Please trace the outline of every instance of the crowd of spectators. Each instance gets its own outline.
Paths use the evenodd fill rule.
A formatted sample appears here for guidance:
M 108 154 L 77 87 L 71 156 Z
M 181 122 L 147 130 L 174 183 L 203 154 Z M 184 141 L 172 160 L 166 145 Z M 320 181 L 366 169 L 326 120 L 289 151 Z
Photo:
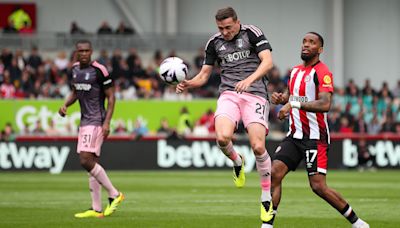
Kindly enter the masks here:
M 107 21 L 103 21 L 97 30 L 96 34 L 101 35 L 114 35 L 112 34 L 121 35 L 133 35 L 137 32 L 134 29 L 128 26 L 122 21 L 121 21 L 115 29 L 112 28 Z M 77 22 L 73 21 L 74 22 L 71 22 L 70 30 L 70 34 L 73 35 L 80 35 L 88 33 L 85 30 L 79 26 Z
M 70 93 L 71 66 L 76 60 L 75 52 L 69 53 L 61 50 L 55 58 L 43 58 L 38 49 L 34 46 L 27 55 L 21 50 L 12 51 L 6 48 L 2 49 L 0 55 L 0 99 L 47 99 L 58 98 L 63 99 Z M 385 81 L 380 88 L 372 87 L 370 81 L 366 80 L 364 86 L 358 86 L 351 79 L 344 88 L 336 88 L 332 106 L 329 115 L 329 123 L 331 132 L 349 133 L 354 132 L 372 134 L 376 134 L 384 132 L 395 132 L 400 133 L 400 80 L 391 89 Z M 138 99 L 189 100 L 195 98 L 214 98 L 218 96 L 218 90 L 220 69 L 216 67 L 207 84 L 201 88 L 180 94 L 176 94 L 174 88 L 163 83 L 158 75 L 158 68 L 164 58 L 178 55 L 174 50 L 165 55 L 159 50 L 155 51 L 152 60 L 145 66 L 137 50 L 133 48 L 125 52 L 119 49 L 113 50 L 111 54 L 105 49 L 101 50 L 97 56 L 93 56 L 95 60 L 107 67 L 115 81 L 117 99 L 131 100 Z M 284 91 L 289 77 L 289 70 L 282 74 L 278 68 L 273 68 L 269 75 L 268 91 Z M 270 122 L 270 131 L 285 132 L 288 126 L 287 121 L 279 121 L 276 116 L 280 106 L 271 105 L 269 118 Z M 189 67 L 190 76 L 194 75 L 200 70 L 203 60 L 203 50 L 199 49 L 198 53 L 191 62 L 185 61 Z M 196 121 L 191 127 L 189 131 L 204 135 L 205 128 L 196 128 Z M 142 129 L 139 134 L 147 133 Z M 124 128 L 121 125 L 120 131 Z
M 393 133 L 400 133 L 400 79 L 393 88 L 389 88 L 388 83 L 383 81 L 381 88 L 372 88 L 370 80 L 366 80 L 362 87 L 357 86 L 353 80 L 349 80 L 345 88 L 335 88 L 332 105 L 328 117 L 328 121 L 330 132 L 347 133 L 362 133 L 366 134 Z M 289 77 L 289 71 L 281 80 L 278 76 L 278 72 L 273 71 L 270 76 L 269 91 L 283 91 Z M 287 122 L 281 122 L 276 120 L 277 113 L 279 110 L 280 106 L 271 105 L 270 121 L 275 130 L 285 131 L 287 128 Z
M 73 63 L 76 62 L 76 56 L 73 51 L 70 55 L 64 51 L 60 51 L 55 58 L 43 58 L 36 47 L 33 47 L 28 55 L 21 50 L 12 51 L 6 48 L 2 49 L 0 55 L 0 97 L 4 99 L 25 98 L 45 99 L 54 98 L 65 98 L 70 91 L 71 68 Z M 136 99 L 146 99 L 153 98 L 169 100 L 190 100 L 194 97 L 215 97 L 217 94 L 217 87 L 219 83 L 218 68 L 214 74 L 215 74 L 206 86 L 191 93 L 176 94 L 173 87 L 169 87 L 163 83 L 158 75 L 158 68 L 163 59 L 170 56 L 176 56 L 176 52 L 172 51 L 167 55 L 163 55 L 162 51 L 155 51 L 153 58 L 147 66 L 144 65 L 140 56 L 133 47 L 124 55 L 122 50 L 116 49 L 111 53 L 104 49 L 100 51 L 98 56 L 94 56 L 94 60 L 106 66 L 115 80 L 116 92 L 117 99 L 123 99 L 127 100 Z M 199 60 L 203 57 L 197 55 L 195 59 L 197 62 L 193 66 L 187 62 L 192 74 L 194 74 L 201 68 Z

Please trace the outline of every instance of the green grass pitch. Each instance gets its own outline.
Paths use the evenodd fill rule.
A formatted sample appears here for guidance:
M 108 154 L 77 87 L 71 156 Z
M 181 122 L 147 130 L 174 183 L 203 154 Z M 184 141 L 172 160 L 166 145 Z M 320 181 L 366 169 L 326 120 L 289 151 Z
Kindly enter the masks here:
M 115 214 L 105 218 L 77 219 L 73 217 L 74 213 L 90 208 L 90 197 L 86 172 L 64 172 L 59 175 L 53 175 L 43 172 L 0 172 L 0 227 L 147 227 L 246 227 L 260 227 L 259 214 L 259 203 L 260 191 L 257 172 L 247 174 L 247 183 L 243 189 L 236 189 L 233 184 L 230 170 L 223 171 L 160 171 L 156 172 L 142 171 L 113 171 L 108 173 L 115 186 L 125 193 L 126 199 Z M 329 185 L 339 191 L 349 202 L 359 216 L 370 223 L 371 227 L 381 228 L 388 227 L 400 227 L 400 170 L 391 171 L 365 172 L 347 171 L 330 171 L 327 176 Z M 310 228 L 351 227 L 340 214 L 311 192 L 305 171 L 300 170 L 288 175 L 284 183 L 283 196 L 274 227 L 305 227 Z M 103 206 L 106 202 L 106 193 L 103 189 Z

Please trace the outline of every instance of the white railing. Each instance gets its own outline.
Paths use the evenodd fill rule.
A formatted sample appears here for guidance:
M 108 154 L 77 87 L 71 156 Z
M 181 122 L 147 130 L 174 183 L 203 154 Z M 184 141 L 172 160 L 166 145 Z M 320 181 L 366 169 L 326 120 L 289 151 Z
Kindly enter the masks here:
M 40 33 L 25 35 L 27 34 L 8 34 L 0 33 L 0 49 L 5 47 L 13 49 L 21 48 L 22 49 L 29 49 L 33 46 L 37 46 L 41 50 L 52 51 L 62 49 L 70 49 L 79 39 L 86 39 L 90 40 L 95 48 L 109 49 L 109 50 L 117 48 L 123 49 L 134 48 L 146 51 L 150 50 L 163 49 L 182 51 L 191 51 L 196 50 L 200 47 L 204 46 L 209 37 L 209 34 L 200 35 L 188 34 L 181 34 L 176 36 L 172 36 L 153 34 L 146 34 L 141 36 L 135 35 L 99 35 L 95 34 L 73 35 L 65 33 Z

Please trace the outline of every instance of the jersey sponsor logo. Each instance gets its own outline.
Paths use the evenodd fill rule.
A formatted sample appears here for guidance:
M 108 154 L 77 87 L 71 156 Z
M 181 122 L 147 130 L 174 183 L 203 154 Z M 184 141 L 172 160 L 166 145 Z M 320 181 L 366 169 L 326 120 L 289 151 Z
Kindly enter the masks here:
M 228 54 L 224 56 L 223 55 L 222 61 L 223 59 L 223 63 L 232 62 L 244 59 L 247 59 L 250 55 L 250 50 L 243 50 L 245 51 L 236 52 Z
M 263 40 L 259 41 L 256 45 L 257 47 L 263 45 L 263 44 L 267 44 L 269 42 L 266 40 Z
M 289 98 L 289 101 L 293 101 L 304 102 L 308 102 L 308 97 L 306 96 L 295 96 L 291 95 Z
M 90 91 L 91 87 L 91 85 L 90 84 L 82 83 L 75 83 L 74 85 L 76 90 L 81 91 Z
M 217 50 L 222 51 L 226 50 L 225 46 L 223 45 Z
M 50 173 L 60 173 L 64 166 L 71 148 L 67 146 L 58 147 L 54 146 L 19 146 L 19 149 L 16 143 L 0 143 L 0 169 L 49 169 Z
M 242 48 L 243 46 L 243 39 L 237 39 L 236 41 L 236 45 L 238 48 Z

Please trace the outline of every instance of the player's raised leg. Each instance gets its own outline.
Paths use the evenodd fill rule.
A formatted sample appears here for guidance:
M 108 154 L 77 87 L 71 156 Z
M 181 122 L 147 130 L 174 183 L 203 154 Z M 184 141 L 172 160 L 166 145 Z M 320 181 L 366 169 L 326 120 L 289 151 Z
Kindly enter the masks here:
M 237 187 L 243 187 L 245 183 L 244 164 L 244 158 L 234 150 L 232 139 L 233 134 L 236 126 L 234 122 L 228 117 L 224 115 L 219 115 L 215 117 L 216 138 L 218 146 L 225 155 L 231 160 L 232 160 L 234 165 L 233 170 L 233 178 L 234 182 Z

